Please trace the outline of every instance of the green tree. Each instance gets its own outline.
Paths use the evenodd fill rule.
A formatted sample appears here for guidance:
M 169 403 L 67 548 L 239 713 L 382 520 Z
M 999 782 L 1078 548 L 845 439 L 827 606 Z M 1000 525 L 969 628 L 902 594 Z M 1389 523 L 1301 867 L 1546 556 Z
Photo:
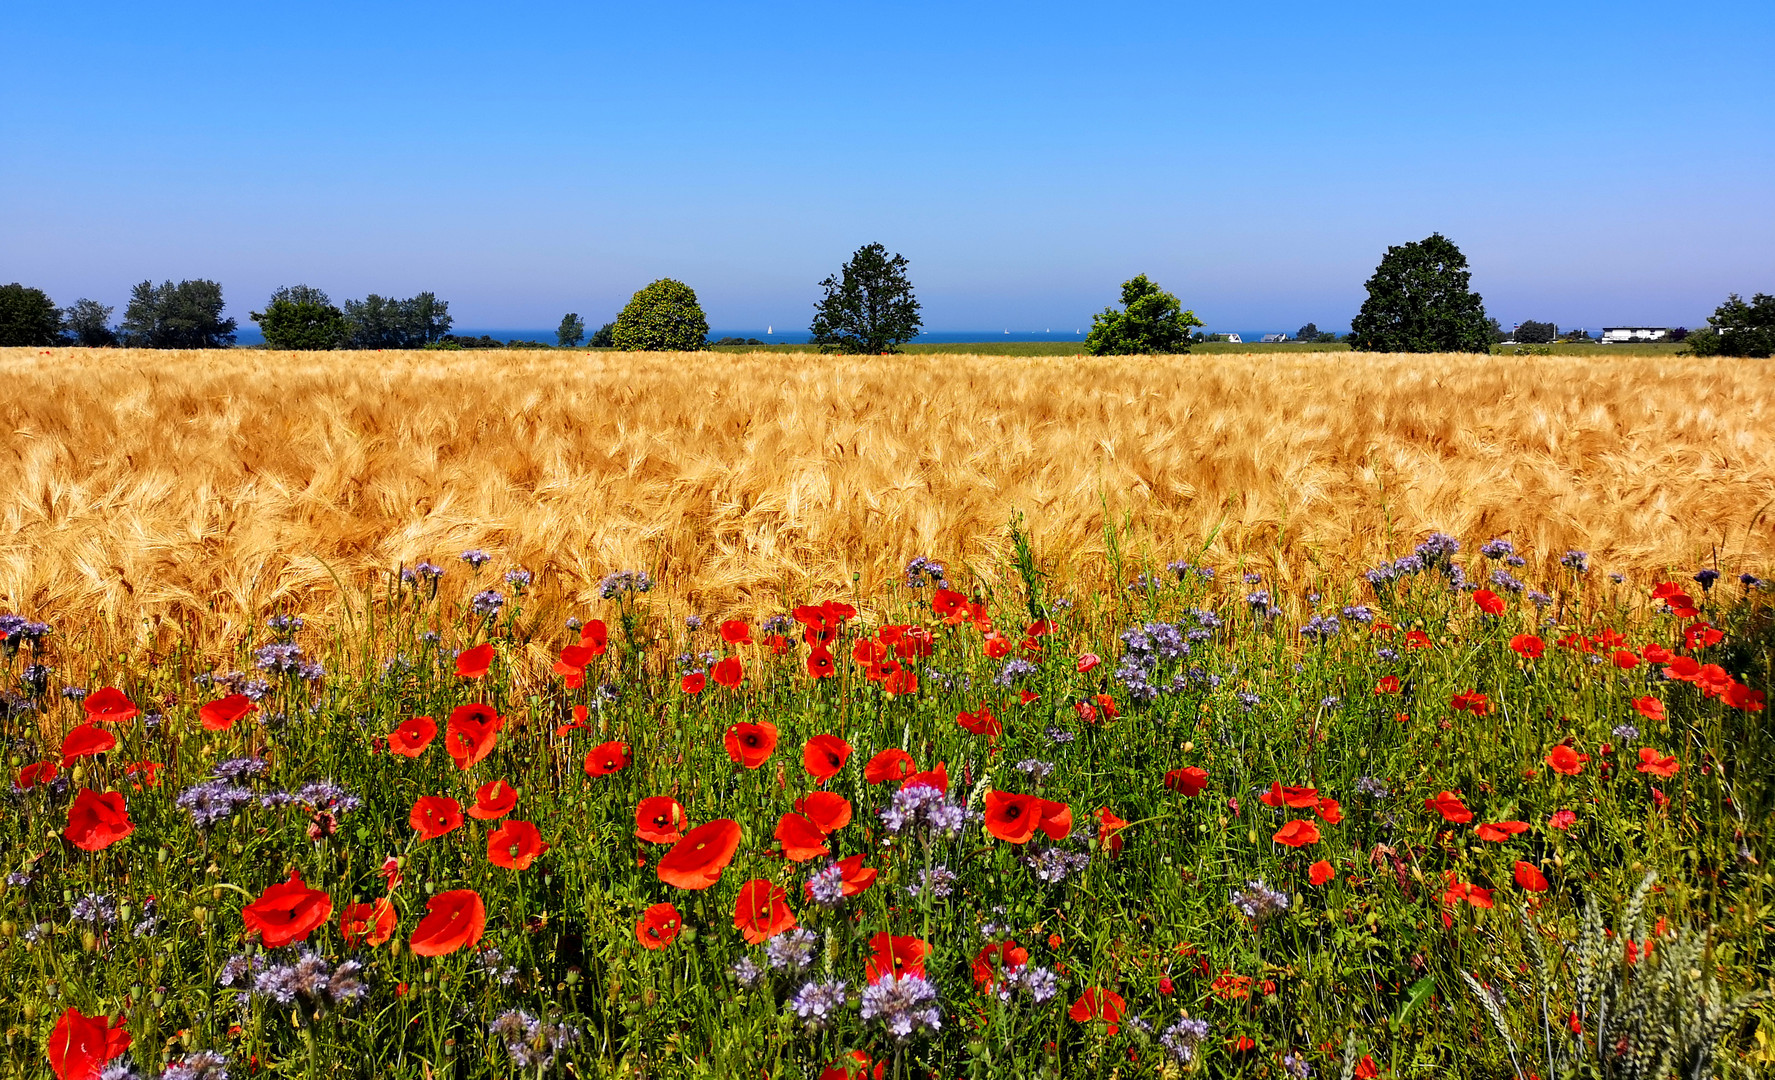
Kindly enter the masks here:
M 1554 342 L 1558 336 L 1558 328 L 1554 323 L 1529 320 L 1518 324 L 1515 333 L 1515 341 L 1526 344 L 1546 344 Z
M 24 346 L 43 347 L 58 344 L 62 317 L 52 300 L 41 290 L 16 283 L 0 286 L 0 346 Z
M 829 276 L 820 283 L 826 294 L 816 306 L 816 314 L 810 327 L 810 342 L 819 345 L 822 352 L 864 353 L 873 354 L 896 351 L 899 345 L 916 337 L 922 326 L 919 304 L 905 271 L 909 262 L 900 254 L 889 255 L 882 244 L 872 243 L 859 248 L 836 276 Z
M 283 287 L 274 292 L 264 312 L 251 312 L 250 318 L 261 325 L 267 347 L 280 350 L 330 350 L 343 348 L 350 336 L 350 325 L 342 311 L 331 303 L 323 290 L 303 285 Z
M 1309 322 L 1303 326 L 1297 331 L 1296 340 L 1303 342 L 1313 342 L 1318 340 L 1319 332 L 1315 323 Z
M 1765 358 L 1775 353 L 1775 296 L 1757 292 L 1748 303 L 1735 293 L 1709 317 L 1709 326 L 1689 332 L 1683 340 L 1693 355 L 1714 355 Z
M 1204 325 L 1191 310 L 1184 310 L 1178 299 L 1141 274 L 1121 285 L 1122 311 L 1109 308 L 1093 317 L 1092 329 L 1086 337 L 1085 345 L 1094 355 L 1147 354 L 1179 354 L 1189 352 L 1190 328 Z
M 612 346 L 621 350 L 672 351 L 696 351 L 705 347 L 709 330 L 706 318 L 692 289 L 674 279 L 659 279 L 635 293 L 619 315 L 612 329 Z
M 82 298 L 61 312 L 63 330 L 75 344 L 87 347 L 109 347 L 117 344 L 117 335 L 110 325 L 110 319 L 114 309 L 95 300 Z
M 410 299 L 402 300 L 371 294 L 361 301 L 346 300 L 343 313 L 350 327 L 350 345 L 360 349 L 419 349 L 440 341 L 449 333 L 453 320 L 448 313 L 448 302 L 437 299 L 432 292 L 423 292 Z
M 557 330 L 557 344 L 561 347 L 577 347 L 585 338 L 585 324 L 582 318 L 576 313 L 570 313 L 564 316 Z
M 1350 339 L 1353 350 L 1381 352 L 1461 352 L 1488 353 L 1492 344 L 1490 327 L 1481 296 L 1469 290 L 1470 274 L 1466 258 L 1453 243 L 1437 233 L 1420 242 L 1390 247 L 1367 284 L 1368 297 L 1353 322 Z
M 614 336 L 615 322 L 609 322 L 601 325 L 591 336 L 588 342 L 588 346 L 594 348 L 614 348 Z
M 143 281 L 134 287 L 120 327 L 124 342 L 130 346 L 161 349 L 194 349 L 227 347 L 234 343 L 237 324 L 233 318 L 223 319 L 224 302 L 221 286 L 213 281 L 198 279 L 174 283 L 169 280 L 157 287 L 150 281 Z

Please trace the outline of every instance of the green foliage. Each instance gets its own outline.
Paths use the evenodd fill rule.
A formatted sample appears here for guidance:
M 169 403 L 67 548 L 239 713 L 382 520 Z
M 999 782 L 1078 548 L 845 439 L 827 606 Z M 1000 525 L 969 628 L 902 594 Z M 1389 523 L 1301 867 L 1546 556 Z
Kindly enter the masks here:
M 344 314 L 350 328 L 350 345 L 357 349 L 418 349 L 442 340 L 448 333 L 453 321 L 448 312 L 448 302 L 440 300 L 428 291 L 406 300 L 387 298 L 372 293 L 361 301 L 345 301 Z
M 659 279 L 635 293 L 620 313 L 611 330 L 611 346 L 628 351 L 696 351 L 705 348 L 708 335 L 708 324 L 694 291 L 686 285 L 673 279 Z
M 1494 337 L 1480 296 L 1469 289 L 1470 274 L 1466 258 L 1453 243 L 1437 233 L 1420 242 L 1390 247 L 1367 284 L 1368 296 L 1352 323 L 1351 346 L 1358 351 L 1427 353 L 1436 352 L 1488 353 Z
M 157 287 L 145 280 L 133 288 L 120 329 L 123 342 L 131 347 L 165 349 L 205 349 L 231 346 L 235 342 L 236 320 L 222 318 L 224 303 L 221 285 L 213 281 L 200 279 L 182 281 L 175 285 L 170 279 Z
M 898 351 L 898 346 L 916 337 L 922 327 L 920 307 L 906 273 L 907 260 L 900 254 L 889 256 L 884 246 L 874 242 L 858 249 L 837 276 L 830 276 L 819 284 L 826 294 L 816 306 L 816 314 L 810 328 L 810 341 L 824 352 L 876 354 Z
M 16 283 L 0 285 L 0 346 L 24 346 L 47 347 L 58 343 L 62 320 L 56 307 L 44 291 Z
M 570 313 L 564 316 L 557 330 L 557 345 L 561 347 L 576 347 L 585 339 L 585 324 L 582 318 L 576 313 Z
M 1529 320 L 1521 323 L 1517 326 L 1514 337 L 1516 341 L 1523 344 L 1550 344 L 1558 338 L 1558 328 L 1554 323 Z
M 1299 329 L 1295 337 L 1296 343 L 1325 344 L 1331 344 L 1336 343 L 1338 339 L 1336 333 L 1320 331 L 1313 322 L 1309 322 Z
M 1710 316 L 1708 328 L 1692 332 L 1685 337 L 1691 354 L 1767 358 L 1775 351 L 1775 296 L 1757 292 L 1748 303 L 1735 293 Z
M 301 351 L 342 349 L 350 338 L 351 328 L 345 316 L 320 289 L 302 285 L 279 288 L 272 296 L 264 312 L 252 312 L 249 317 L 261 326 L 267 349 Z
M 1204 325 L 1191 310 L 1184 310 L 1178 298 L 1162 289 L 1141 273 L 1121 286 L 1122 310 L 1106 309 L 1093 317 L 1092 327 L 1085 341 L 1086 349 L 1096 355 L 1145 354 L 1180 354 L 1189 352 L 1190 328 Z
M 1596 340 L 1587 332 L 1579 327 L 1562 334 L 1559 340 L 1569 343 L 1582 344 L 1595 344 Z
M 116 345 L 118 340 L 116 332 L 110 327 L 110 319 L 114 309 L 95 300 L 83 298 L 62 311 L 62 323 L 64 332 L 71 338 L 73 343 L 85 347 L 108 347 Z
M 743 338 L 735 336 L 727 336 L 711 343 L 716 347 L 762 346 L 768 343 L 756 338 Z
M 1716 356 L 1721 354 L 1721 345 L 1720 334 L 1711 327 L 1704 327 L 1688 332 L 1683 342 L 1689 354 L 1700 356 Z

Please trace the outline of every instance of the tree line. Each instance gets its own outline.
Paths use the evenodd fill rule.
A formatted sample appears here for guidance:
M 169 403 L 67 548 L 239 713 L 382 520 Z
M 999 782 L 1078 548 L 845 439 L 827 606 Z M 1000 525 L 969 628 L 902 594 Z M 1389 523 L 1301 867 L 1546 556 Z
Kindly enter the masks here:
M 1472 288 L 1467 260 L 1454 243 L 1437 233 L 1422 241 L 1389 247 L 1366 284 L 1367 296 L 1343 340 L 1354 350 L 1381 352 L 1486 352 L 1507 337 Z M 111 308 L 86 298 L 59 309 L 43 291 L 15 283 L 0 287 L 0 345 L 47 346 L 61 344 L 158 348 L 219 348 L 235 343 L 236 321 L 223 318 L 222 288 L 211 280 L 135 285 L 122 322 L 110 327 Z M 300 285 L 279 288 L 251 319 L 261 327 L 268 348 L 297 350 L 516 347 L 548 347 L 540 343 L 452 337 L 448 304 L 428 291 L 406 300 L 369 295 L 336 307 L 319 288 Z M 874 242 L 858 249 L 839 271 L 823 280 L 808 336 L 823 352 L 890 353 L 920 334 L 923 317 L 903 257 Z M 1141 274 L 1121 284 L 1120 305 L 1095 314 L 1084 347 L 1097 355 L 1181 353 L 1216 336 L 1201 333 L 1202 321 L 1174 295 Z M 693 288 L 670 278 L 654 281 L 635 293 L 615 319 L 590 334 L 590 347 L 656 351 L 693 351 L 720 344 L 764 344 L 755 339 L 710 341 L 708 323 Z M 1775 350 L 1775 297 L 1758 292 L 1747 302 L 1734 293 L 1716 309 L 1706 328 L 1682 332 L 1692 354 L 1767 357 Z M 1550 343 L 1560 335 L 1555 324 L 1530 320 L 1516 326 L 1515 340 L 1528 344 Z M 576 347 L 587 340 L 587 323 L 576 313 L 568 313 L 558 327 L 556 346 Z M 1339 339 L 1308 322 L 1296 338 L 1326 344 Z

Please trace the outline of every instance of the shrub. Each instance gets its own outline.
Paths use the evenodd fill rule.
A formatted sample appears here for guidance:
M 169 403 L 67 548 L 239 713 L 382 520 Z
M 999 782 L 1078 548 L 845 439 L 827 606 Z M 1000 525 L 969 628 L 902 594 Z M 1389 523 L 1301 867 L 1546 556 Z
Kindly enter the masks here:
M 54 304 L 42 290 L 15 283 L 0 286 L 0 346 L 49 346 L 57 344 L 61 324 L 60 315 Z
M 1204 325 L 1191 311 L 1183 309 L 1178 299 L 1141 274 L 1121 285 L 1122 311 L 1109 308 L 1093 317 L 1092 329 L 1086 338 L 1086 347 L 1095 355 L 1188 353 L 1190 328 Z
M 693 289 L 673 279 L 659 279 L 635 293 L 619 315 L 612 329 L 611 344 L 616 348 L 629 351 L 695 351 L 704 348 L 708 335 L 708 324 Z
M 1454 244 L 1437 233 L 1422 241 L 1389 248 L 1367 285 L 1368 296 L 1352 324 L 1350 343 L 1353 350 L 1381 352 L 1489 352 L 1493 340 L 1481 297 L 1469 289 L 1470 273 L 1466 259 Z
M 331 303 L 323 291 L 309 286 L 299 285 L 277 289 L 263 312 L 252 312 L 249 317 L 259 324 L 264 334 L 266 346 L 271 349 L 306 351 L 340 349 L 350 337 L 350 326 L 343 313 Z
M 1529 320 L 1518 325 L 1514 335 L 1516 341 L 1523 344 L 1549 344 L 1556 340 L 1559 331 L 1554 323 Z
M 1758 293 L 1747 303 L 1737 294 L 1731 294 L 1726 302 L 1718 307 L 1710 318 L 1708 327 L 1688 333 L 1684 340 L 1693 355 L 1715 355 L 1766 358 L 1775 350 L 1775 296 Z

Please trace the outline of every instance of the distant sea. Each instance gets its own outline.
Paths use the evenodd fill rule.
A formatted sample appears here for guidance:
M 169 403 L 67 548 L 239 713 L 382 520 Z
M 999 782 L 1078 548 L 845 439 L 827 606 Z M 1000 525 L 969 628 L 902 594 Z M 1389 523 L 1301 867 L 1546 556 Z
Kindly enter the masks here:
M 1083 342 L 1085 334 L 1081 328 L 1070 331 L 1054 330 L 936 331 L 922 334 L 914 341 L 934 344 L 1000 342 Z M 500 341 L 522 340 L 554 344 L 555 329 L 532 329 L 453 327 L 452 334 L 465 337 L 488 336 Z M 712 329 L 709 336 L 715 340 L 726 337 L 751 338 L 774 344 L 801 344 L 809 340 L 807 330 L 777 331 L 772 328 Z M 257 326 L 249 325 L 238 330 L 237 341 L 243 345 L 263 344 L 263 337 Z M 1244 342 L 1257 342 L 1266 333 L 1277 333 L 1282 331 L 1236 331 Z

